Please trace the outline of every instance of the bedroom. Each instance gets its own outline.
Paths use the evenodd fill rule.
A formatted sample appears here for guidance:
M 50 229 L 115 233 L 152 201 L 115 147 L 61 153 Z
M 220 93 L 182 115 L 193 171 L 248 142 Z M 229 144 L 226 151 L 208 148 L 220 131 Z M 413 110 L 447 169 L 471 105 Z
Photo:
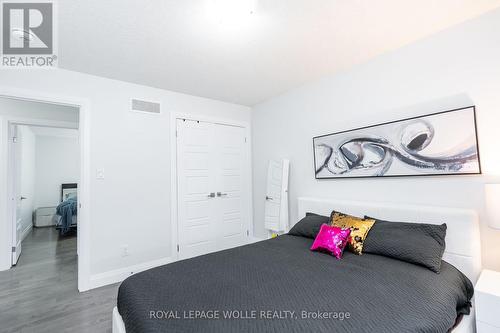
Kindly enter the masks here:
M 447 224 L 445 261 L 450 262 L 449 254 L 462 255 L 469 264 L 453 262 L 475 287 L 472 315 L 463 316 L 464 333 L 478 325 L 484 333 L 497 329 L 498 295 L 496 271 L 500 271 L 500 236 L 496 214 L 495 184 L 500 183 L 496 135 L 499 116 L 500 3 L 493 1 L 382 1 L 330 1 L 312 2 L 224 1 L 163 2 L 155 5 L 131 1 L 120 2 L 74 1 L 57 2 L 58 69 L 1 68 L 0 73 L 0 95 L 79 107 L 82 166 L 79 182 L 78 279 L 78 293 L 45 295 L 48 307 L 30 307 L 21 303 L 0 317 L 10 331 L 109 331 L 124 324 L 126 332 L 154 331 L 142 325 L 160 325 L 157 331 L 186 322 L 178 319 L 131 320 L 146 307 L 160 311 L 218 310 L 214 306 L 224 296 L 233 307 L 219 310 L 321 310 L 325 298 L 297 293 L 308 282 L 317 281 L 306 290 L 318 290 L 320 261 L 331 267 L 357 266 L 355 260 L 394 260 L 382 255 L 369 254 L 357 256 L 345 249 L 341 259 L 308 250 L 315 239 L 303 237 L 291 245 L 304 267 L 272 248 L 293 235 L 271 238 L 265 222 L 268 170 L 270 161 L 289 159 L 289 173 L 283 211 L 290 230 L 308 212 L 329 216 L 332 210 L 393 221 Z M 475 106 L 475 121 L 458 122 L 451 112 L 446 130 L 453 134 L 450 147 L 461 146 L 463 131 L 477 134 L 475 145 L 481 174 L 451 175 L 318 179 L 315 175 L 313 139 L 319 136 Z M 146 294 L 141 303 L 131 298 L 127 312 L 117 287 L 130 288 L 135 279 L 146 279 L 156 267 L 179 278 L 178 294 L 193 302 L 177 309 L 170 303 L 152 305 L 153 296 Z M 231 293 L 217 296 L 218 283 L 210 278 L 196 296 L 184 289 L 203 274 L 187 275 L 193 266 L 213 265 L 221 249 L 251 242 L 254 247 L 236 247 L 210 275 L 219 276 Z M 350 312 L 351 318 L 340 321 L 279 321 L 288 330 L 307 330 L 304 324 L 325 325 L 355 332 L 356 323 L 366 307 L 355 300 L 325 310 Z M 14 294 L 13 282 L 9 280 L 11 231 L 5 223 L 1 227 L 0 253 L 2 293 Z M 226 331 L 254 331 L 277 322 L 271 319 L 238 319 Z M 287 266 L 296 278 L 286 284 L 286 272 L 268 271 L 257 262 L 245 261 L 245 256 L 258 257 L 261 264 Z M 231 325 L 225 320 L 190 320 L 197 325 Z M 69 304 L 63 320 L 54 320 L 50 313 Z M 201 232 L 187 232 L 187 220 L 206 226 Z M 6 121 L 2 115 L 1 150 L 5 157 Z M 1 193 L 1 215 L 6 216 L 6 193 Z M 6 165 L 0 165 L 2 185 L 8 181 Z M 286 297 L 303 297 L 297 305 L 286 303 Z M 429 324 L 450 325 L 449 311 L 445 323 L 429 319 Z M 208 175 L 207 182 L 181 182 Z M 190 201 L 182 193 L 204 195 Z M 195 157 L 213 155 L 212 163 Z M 482 273 L 491 281 L 477 284 Z M 470 237 L 470 247 L 460 246 L 465 238 Z M 29 310 L 29 319 L 14 315 Z M 280 293 L 293 282 L 293 292 Z M 481 298 L 494 302 L 481 308 Z M 232 273 L 224 263 L 241 269 Z M 225 277 L 231 273 L 239 287 Z M 212 256 L 196 255 L 216 251 Z M 375 320 L 369 324 L 383 325 Z

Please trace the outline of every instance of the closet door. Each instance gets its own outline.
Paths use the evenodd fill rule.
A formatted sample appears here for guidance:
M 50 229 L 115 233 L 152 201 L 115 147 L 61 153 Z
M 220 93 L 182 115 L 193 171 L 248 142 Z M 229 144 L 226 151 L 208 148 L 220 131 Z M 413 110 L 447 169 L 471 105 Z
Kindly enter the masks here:
M 248 219 L 246 205 L 249 199 L 248 189 L 245 188 L 246 184 L 246 178 L 245 167 L 248 162 L 245 146 L 245 129 L 241 127 L 223 125 L 215 124 L 216 156 L 216 167 L 217 199 L 215 203 L 217 207 L 217 248 L 220 250 L 242 245 L 246 243 L 247 237 L 247 223 Z
M 215 251 L 217 250 L 216 238 L 217 220 L 217 215 L 215 203 L 216 198 L 216 159 L 214 129 L 214 124 L 187 120 L 177 120 L 177 150 L 178 224 L 179 260 Z
M 246 168 L 249 162 L 245 145 L 245 129 L 240 127 L 187 120 L 177 120 L 177 183 L 178 193 L 177 197 L 178 205 L 178 259 L 183 259 L 245 244 L 248 236 L 247 229 L 249 217 L 248 204 L 250 197 Z

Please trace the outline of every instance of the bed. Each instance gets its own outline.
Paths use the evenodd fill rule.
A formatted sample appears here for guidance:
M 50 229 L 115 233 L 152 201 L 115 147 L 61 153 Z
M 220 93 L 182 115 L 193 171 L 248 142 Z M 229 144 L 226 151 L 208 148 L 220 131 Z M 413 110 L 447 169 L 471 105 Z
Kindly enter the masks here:
M 59 230 L 61 235 L 65 235 L 67 233 L 71 230 L 74 230 L 77 226 L 78 199 L 77 195 L 78 189 L 76 183 L 70 183 L 66 184 L 61 184 L 61 203 L 56 207 L 56 211 L 55 226 Z
M 437 274 L 424 267 L 378 255 L 366 254 L 359 256 L 346 252 L 340 262 L 325 254 L 308 251 L 312 239 L 288 235 L 165 265 L 131 276 L 122 283 L 119 289 L 117 306 L 113 311 L 113 333 L 158 332 L 228 332 L 279 331 L 414 332 L 446 332 L 452 329 L 454 333 L 475 332 L 474 308 L 457 322 L 458 303 L 464 306 L 469 301 L 463 297 L 466 287 L 471 288 L 479 276 L 481 264 L 478 221 L 476 212 L 459 209 L 377 203 L 355 202 L 309 198 L 300 198 L 298 204 L 299 218 L 310 212 L 327 215 L 334 209 L 355 215 L 365 214 L 391 220 L 421 221 L 438 224 L 447 222 L 446 248 L 441 273 Z

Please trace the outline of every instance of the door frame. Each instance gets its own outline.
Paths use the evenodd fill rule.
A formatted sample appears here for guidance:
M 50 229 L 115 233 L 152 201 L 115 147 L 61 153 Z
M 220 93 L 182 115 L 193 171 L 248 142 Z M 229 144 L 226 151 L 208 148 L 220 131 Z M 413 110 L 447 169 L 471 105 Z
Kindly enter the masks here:
M 63 95 L 43 94 L 36 91 L 2 88 L 0 92 L 0 97 L 27 101 L 69 106 L 79 108 L 79 120 L 80 172 L 78 195 L 79 207 L 77 231 L 78 275 L 78 290 L 82 292 L 90 289 L 90 203 L 90 197 L 89 193 L 90 181 L 90 101 L 86 99 Z M 8 184 L 9 168 L 8 129 L 11 124 L 68 128 L 74 128 L 73 123 L 68 122 L 40 119 L 0 116 L 0 161 L 5 161 L 0 163 L 0 184 Z M 8 186 L 0 188 L 0 230 L 5 230 L 4 237 L 0 237 L 0 271 L 11 269 L 12 222 L 9 214 L 11 202 Z
M 11 257 L 11 266 L 16 265 L 22 249 L 22 239 L 17 239 L 18 222 L 20 219 L 18 215 L 18 208 L 19 202 L 13 198 L 14 196 L 21 195 L 22 181 L 18 184 L 17 183 L 20 179 L 20 175 L 21 171 L 19 161 L 22 157 L 22 151 L 20 157 L 18 155 L 20 151 L 16 145 L 18 145 L 19 130 L 15 124 L 8 122 L 7 127 L 8 158 L 7 162 L 8 174 L 7 189 L 9 194 L 8 197 L 10 204 L 7 208 L 9 216 L 12 226 L 11 231 L 12 231 L 10 244 L 12 248 Z M 12 250 L 15 246 L 16 251 Z M 17 141 L 13 141 L 15 137 Z
M 171 160 L 171 214 L 170 218 L 171 222 L 171 254 L 172 261 L 178 260 L 178 216 L 177 211 L 178 206 L 177 165 L 177 120 L 182 119 L 219 124 L 224 125 L 241 127 L 245 129 L 246 145 L 245 153 L 246 157 L 245 169 L 244 173 L 248 175 L 246 185 L 249 192 L 248 194 L 247 211 L 248 221 L 247 230 L 249 231 L 248 240 L 253 239 L 253 211 L 252 168 L 251 123 L 246 121 L 238 121 L 225 118 L 211 117 L 196 114 L 177 112 L 171 112 L 170 122 Z

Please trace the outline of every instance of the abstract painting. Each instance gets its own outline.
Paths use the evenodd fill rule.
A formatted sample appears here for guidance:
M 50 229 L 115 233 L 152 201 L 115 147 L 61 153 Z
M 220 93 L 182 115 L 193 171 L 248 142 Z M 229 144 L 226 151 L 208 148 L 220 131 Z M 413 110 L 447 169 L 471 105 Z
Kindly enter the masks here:
M 395 121 L 377 125 L 324 135 L 313 138 L 315 175 L 316 179 L 367 177 L 449 175 L 480 174 L 481 170 L 478 146 L 475 107 L 471 106 L 464 108 Z

